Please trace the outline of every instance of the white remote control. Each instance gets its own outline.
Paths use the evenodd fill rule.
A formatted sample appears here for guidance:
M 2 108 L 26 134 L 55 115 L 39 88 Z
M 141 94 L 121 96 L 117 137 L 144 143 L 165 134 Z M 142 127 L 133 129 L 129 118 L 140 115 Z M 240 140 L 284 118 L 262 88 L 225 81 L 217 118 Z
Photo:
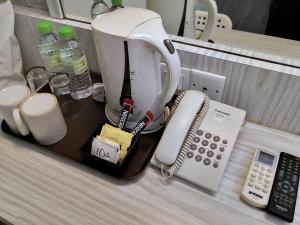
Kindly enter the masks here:
M 273 152 L 269 150 L 258 148 L 255 153 L 250 169 L 241 193 L 241 198 L 248 203 L 253 206 L 261 208 L 265 208 L 268 204 L 269 199 L 274 179 L 279 158 L 279 154 Z

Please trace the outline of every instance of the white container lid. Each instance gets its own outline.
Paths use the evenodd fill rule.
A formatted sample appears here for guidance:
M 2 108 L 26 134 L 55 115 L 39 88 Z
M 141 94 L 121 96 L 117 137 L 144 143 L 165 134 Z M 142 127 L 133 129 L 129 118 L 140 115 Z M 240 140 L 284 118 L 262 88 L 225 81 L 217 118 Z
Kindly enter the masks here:
M 159 14 L 149 10 L 140 8 L 135 8 L 119 8 L 112 12 L 104 14 L 100 16 L 93 20 L 91 25 L 94 30 L 120 37 L 128 37 L 130 33 L 140 25 L 147 21 L 158 18 L 161 18 Z

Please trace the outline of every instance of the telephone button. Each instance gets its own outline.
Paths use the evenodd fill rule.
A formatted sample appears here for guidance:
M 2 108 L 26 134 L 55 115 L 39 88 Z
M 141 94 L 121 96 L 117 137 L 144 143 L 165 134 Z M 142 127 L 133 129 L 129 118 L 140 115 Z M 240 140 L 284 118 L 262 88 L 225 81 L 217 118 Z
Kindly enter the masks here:
M 192 152 L 188 152 L 187 155 L 188 158 L 192 158 L 194 155 L 194 153 Z
M 202 160 L 202 156 L 201 155 L 197 155 L 195 158 L 196 161 L 199 162 Z
M 197 135 L 202 136 L 204 132 L 202 130 L 198 130 L 197 133 Z
M 220 150 L 222 152 L 226 151 L 225 150 L 225 148 L 224 147 L 220 147 L 219 151 Z
M 214 168 L 218 168 L 219 166 L 219 164 L 218 163 L 214 163 L 213 166 Z
M 223 144 L 227 144 L 229 142 L 227 140 L 223 140 Z
M 193 140 L 195 143 L 199 143 L 200 142 L 200 138 L 198 137 L 194 137 Z
M 267 193 L 268 191 L 268 190 L 263 188 L 263 190 L 262 188 L 263 193 Z
M 217 160 L 218 160 L 222 159 L 222 155 L 218 155 L 216 156 Z
M 255 167 L 259 167 L 259 164 L 257 163 L 254 164 Z
M 255 178 L 256 176 L 257 175 L 253 173 L 252 172 L 251 177 Z
M 259 172 L 260 177 L 261 176 L 264 176 L 264 173 L 263 172 Z
M 253 183 L 249 182 L 248 181 L 248 186 L 253 187 L 255 185 Z
M 251 182 L 255 182 L 255 178 L 251 178 L 249 179 Z
M 218 136 L 214 136 L 213 139 L 215 142 L 219 142 L 220 141 L 220 137 Z
M 256 169 L 251 170 L 256 173 L 259 171 Z
M 213 157 L 214 156 L 214 152 L 212 151 L 208 151 L 207 154 L 208 157 Z
M 206 146 L 210 143 L 206 140 L 203 140 L 202 143 L 203 146 Z
M 261 188 L 259 185 L 255 185 L 255 189 L 258 190 L 262 189 Z
M 190 146 L 191 151 L 192 150 L 196 150 L 197 149 L 197 145 L 193 144 Z
M 204 165 L 210 165 L 211 161 L 211 160 L 207 158 L 205 159 L 204 159 L 203 163 L 204 161 Z
M 206 133 L 205 136 L 205 138 L 210 139 L 212 136 L 212 134 L 208 133 Z
M 204 147 L 200 147 L 198 150 L 199 153 L 201 154 L 205 153 L 205 148 Z
M 265 169 L 265 167 L 261 166 L 261 170 L 264 171 Z
M 266 177 L 271 178 L 272 177 L 271 174 L 266 174 Z
M 213 142 L 210 146 L 211 149 L 215 150 L 217 147 L 218 146 L 214 143 Z

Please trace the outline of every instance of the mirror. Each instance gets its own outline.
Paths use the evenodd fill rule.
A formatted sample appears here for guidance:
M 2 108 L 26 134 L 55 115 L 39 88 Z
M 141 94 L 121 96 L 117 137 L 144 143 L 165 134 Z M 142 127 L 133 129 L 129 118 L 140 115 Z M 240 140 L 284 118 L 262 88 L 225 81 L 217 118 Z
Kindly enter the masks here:
M 297 16 L 300 6 L 300 0 L 253 0 L 249 1 L 243 0 L 143 0 L 123 0 L 124 6 L 130 6 L 146 8 L 150 9 L 159 13 L 162 17 L 164 25 L 168 33 L 175 35 L 198 39 L 204 36 L 202 33 L 210 18 L 207 14 L 207 2 L 212 1 L 216 3 L 218 11 L 214 25 L 214 31 L 209 38 L 216 43 L 244 49 L 245 48 L 251 50 L 294 59 L 299 60 L 300 44 L 300 23 L 298 23 Z M 87 22 L 91 22 L 90 15 L 90 9 L 94 0 L 50 0 L 59 2 L 60 1 L 66 18 Z M 12 0 L 13 2 L 37 8 L 45 8 L 46 0 Z M 187 23 L 191 23 L 192 16 L 194 16 L 193 29 L 194 34 L 186 31 Z M 193 3 L 197 8 L 195 15 L 188 10 L 193 10 Z M 273 38 L 269 36 L 285 38 L 283 39 Z M 111 0 L 104 0 L 110 5 Z M 254 43 L 259 40 L 259 44 Z M 296 64 L 300 65 L 300 62 Z

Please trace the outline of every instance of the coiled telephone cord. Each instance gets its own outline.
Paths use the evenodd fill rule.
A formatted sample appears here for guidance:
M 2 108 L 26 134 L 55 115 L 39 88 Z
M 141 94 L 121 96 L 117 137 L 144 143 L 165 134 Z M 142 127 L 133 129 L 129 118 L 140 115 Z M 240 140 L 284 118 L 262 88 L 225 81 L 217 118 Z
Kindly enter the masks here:
M 171 177 L 181 168 L 189 150 L 190 146 L 192 143 L 197 131 L 201 124 L 209 108 L 209 98 L 206 94 L 202 93 L 205 97 L 203 106 L 201 110 L 196 116 L 196 118 L 193 123 L 180 150 L 180 151 L 174 164 L 167 169 L 165 171 L 163 163 L 161 166 L 161 171 L 163 176 L 167 178 Z M 170 114 L 168 118 L 167 123 L 169 122 L 173 115 L 180 102 L 187 93 L 193 91 L 197 91 L 195 90 L 188 90 L 183 92 L 176 98 L 175 103 L 170 112 Z

